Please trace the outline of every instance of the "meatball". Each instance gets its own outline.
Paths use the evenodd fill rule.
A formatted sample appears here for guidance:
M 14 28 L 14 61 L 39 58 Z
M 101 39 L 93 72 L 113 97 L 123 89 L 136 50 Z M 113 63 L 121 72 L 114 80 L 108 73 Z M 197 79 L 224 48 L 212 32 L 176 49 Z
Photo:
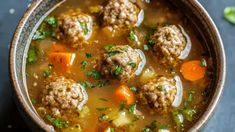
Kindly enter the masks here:
M 88 43 L 87 40 L 91 37 L 92 31 L 92 24 L 93 24 L 91 16 L 90 16 L 79 11 L 74 11 L 72 10 L 68 12 L 63 14 L 58 17 L 58 28 L 59 26 L 57 38 L 61 40 L 63 40 L 73 48 L 77 48 L 83 46 L 81 45 L 86 44 Z
M 129 27 L 130 28 L 139 26 L 143 19 L 143 10 L 139 9 L 136 5 L 128 0 L 110 0 L 106 6 L 104 8 L 103 17 L 103 21 L 105 26 L 109 26 L 115 29 L 122 27 L 120 28 L 125 28 Z
M 117 46 L 108 46 L 106 47 L 106 51 L 102 58 L 101 71 L 102 74 L 107 77 L 111 76 L 116 77 L 121 80 L 124 81 L 128 80 L 133 77 L 138 68 L 141 63 L 142 59 L 141 54 L 139 54 L 138 50 L 136 50 L 127 45 L 121 45 Z
M 179 57 L 180 56 L 182 51 L 185 49 L 186 45 L 186 41 L 185 37 L 177 26 L 173 25 L 168 25 L 170 26 L 166 26 L 159 28 L 159 29 L 153 36 L 153 41 L 154 39 L 155 43 L 153 47 L 154 53 L 155 51 L 157 55 L 160 59 L 160 61 L 163 65 L 172 66 L 176 66 L 180 60 Z
M 151 113 L 152 112 L 164 113 L 167 112 L 169 107 L 172 106 L 172 102 L 173 103 L 177 93 L 176 80 L 173 78 L 161 77 L 157 79 L 154 79 L 143 85 L 139 90 L 138 99 L 141 104 L 146 105 L 151 109 Z
M 82 108 L 86 103 L 88 99 L 88 96 L 83 86 L 82 86 L 74 81 L 75 80 L 68 79 L 62 76 L 52 75 L 48 77 L 45 82 L 46 83 L 45 88 L 43 94 L 42 100 L 42 104 L 51 108 L 53 115 L 59 115 L 61 111 L 59 110 L 69 110 L 80 111 Z

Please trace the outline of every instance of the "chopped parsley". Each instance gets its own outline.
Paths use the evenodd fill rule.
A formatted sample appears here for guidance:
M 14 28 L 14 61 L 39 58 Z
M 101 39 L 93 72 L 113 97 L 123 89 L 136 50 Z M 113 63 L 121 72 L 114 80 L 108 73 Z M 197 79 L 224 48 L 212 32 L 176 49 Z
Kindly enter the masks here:
M 189 91 L 187 100 L 184 102 L 184 106 L 185 108 L 189 106 L 188 105 L 192 102 L 193 98 L 193 94 L 196 92 L 192 91 Z
M 37 60 L 37 48 L 33 46 L 31 47 L 30 47 L 28 52 L 27 61 L 28 64 L 32 64 L 36 62 Z
M 35 98 L 31 98 L 31 101 L 33 105 L 37 104 L 37 100 Z
M 122 74 L 123 73 L 123 69 L 122 66 L 116 65 L 114 66 L 113 75 L 118 76 Z
M 131 30 L 128 36 L 129 40 L 134 41 L 136 41 L 136 37 L 137 37 L 134 31 L 132 30 Z
M 93 79 L 98 80 L 102 77 L 101 76 L 100 72 L 93 70 L 95 71 L 90 71 L 85 74 L 89 77 L 95 78 Z
M 91 82 L 87 81 L 83 82 L 78 82 L 85 88 L 93 88 L 94 86 Z
M 157 128 L 157 123 L 158 122 L 154 121 L 152 122 L 143 129 L 142 132 L 154 132 Z
M 136 114 L 136 104 L 132 104 L 132 106 L 131 104 L 128 110 L 130 113 L 135 114 Z
M 122 101 L 120 105 L 119 111 L 123 111 L 125 109 L 126 105 L 126 101 Z
M 99 100 L 107 102 L 108 100 L 104 98 L 99 98 Z
M 79 64 L 81 64 L 81 68 L 84 69 L 85 69 L 88 63 L 87 61 L 83 61 Z
M 138 67 L 137 66 L 137 64 L 133 62 L 129 62 L 128 64 L 132 66 L 134 68 Z
M 45 78 L 49 76 L 50 76 L 51 72 L 49 69 L 47 69 L 43 71 L 43 75 Z
M 105 114 L 103 114 L 99 116 L 98 119 L 98 120 L 102 122 L 103 121 L 109 120 L 108 119 L 109 117 Z
M 52 123 L 52 125 L 56 127 L 57 128 L 68 128 L 69 125 L 68 122 L 64 121 L 60 120 L 62 119 L 52 117 L 51 115 L 46 115 L 46 119 Z
M 88 28 L 88 27 L 86 22 L 81 22 L 79 21 L 81 26 L 83 30 L 85 35 L 87 35 L 89 31 Z
M 186 108 L 188 109 L 184 109 L 180 110 L 186 120 L 191 121 L 193 120 L 195 114 L 197 113 L 195 109 L 194 109 Z
M 56 31 L 55 32 L 57 25 L 57 20 L 56 18 L 52 16 L 49 16 L 46 18 L 45 19 L 38 29 L 34 34 L 32 39 L 35 40 L 40 40 L 44 39 L 48 37 L 55 37 Z
M 136 92 L 137 92 L 137 88 L 135 86 L 131 86 L 130 89 L 131 91 Z
M 224 18 L 228 21 L 233 24 L 235 24 L 235 6 L 229 6 L 231 7 L 226 7 L 224 10 Z
M 92 58 L 92 54 L 90 53 L 86 53 L 86 58 L 89 58 L 87 59 Z
M 207 67 L 207 63 L 205 59 L 203 58 L 202 57 L 200 66 L 203 67 Z
M 110 52 L 113 46 L 112 44 L 105 46 L 105 49 L 107 53 Z
M 105 111 L 111 109 L 107 107 L 99 107 L 101 108 L 96 108 L 96 110 L 101 111 Z

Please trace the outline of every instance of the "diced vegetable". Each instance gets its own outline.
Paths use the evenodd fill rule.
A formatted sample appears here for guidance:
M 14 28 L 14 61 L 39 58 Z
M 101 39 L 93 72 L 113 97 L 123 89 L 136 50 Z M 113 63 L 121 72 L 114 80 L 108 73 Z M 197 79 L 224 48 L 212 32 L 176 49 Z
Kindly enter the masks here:
M 76 55 L 73 53 L 56 52 L 52 52 L 54 53 L 50 53 L 48 56 L 49 60 L 50 63 L 54 65 L 53 69 L 59 71 L 69 71 L 71 66 L 72 66 L 73 63 Z
M 58 27 L 57 26 L 57 19 L 56 18 L 52 16 L 48 16 L 44 21 L 45 22 L 54 28 Z
M 131 118 L 129 114 L 128 116 L 128 113 L 124 111 L 120 111 L 122 112 L 119 112 L 117 116 L 112 122 L 114 125 L 114 126 L 119 127 L 127 125 L 131 123 L 132 123 L 132 119 Z
M 148 68 L 144 70 L 140 77 L 140 82 L 143 83 L 147 82 L 152 79 L 156 77 L 156 75 L 155 71 L 149 68 Z
M 62 119 L 52 117 L 51 115 L 46 115 L 46 119 L 52 123 L 52 125 L 56 127 L 57 128 L 67 128 L 69 126 L 68 122 L 64 121 L 60 120 Z
M 180 71 L 185 79 L 191 81 L 196 81 L 200 79 L 204 78 L 204 77 L 206 73 L 206 68 L 201 66 L 201 61 L 197 60 L 192 60 L 194 61 L 190 61 L 183 63 L 180 69 Z
M 29 48 L 27 60 L 28 64 L 32 64 L 36 62 L 37 60 L 37 48 L 32 46 L 32 47 Z
M 133 92 L 125 85 L 122 85 L 118 88 L 117 88 L 114 94 L 114 97 L 117 102 L 121 103 L 122 101 L 126 101 L 127 105 L 133 104 L 135 100 L 135 97 Z
M 110 127 L 108 128 L 103 132 L 115 132 L 115 129 Z
M 235 24 L 235 6 L 230 6 L 232 7 L 226 7 L 224 10 L 224 17 L 225 19 L 233 24 Z
M 62 44 L 52 44 L 51 49 L 50 47 L 50 52 L 66 52 L 68 50 L 66 46 Z
M 203 57 L 201 60 L 201 66 L 203 67 L 207 67 L 207 63 L 205 59 Z
M 126 101 L 122 101 L 120 105 L 119 111 L 123 111 L 125 109 L 126 105 Z
M 81 22 L 79 21 L 85 35 L 87 35 L 89 31 L 88 28 L 87 23 L 85 22 Z

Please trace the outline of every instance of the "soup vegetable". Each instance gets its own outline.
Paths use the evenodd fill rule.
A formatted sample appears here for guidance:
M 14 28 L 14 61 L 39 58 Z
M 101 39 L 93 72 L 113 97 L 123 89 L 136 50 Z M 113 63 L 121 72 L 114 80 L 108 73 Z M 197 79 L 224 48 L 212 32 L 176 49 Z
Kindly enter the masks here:
M 162 0 L 142 1 L 144 0 L 88 0 L 84 1 L 80 0 L 68 0 L 56 9 L 43 21 L 34 34 L 32 40 L 28 53 L 26 71 L 27 83 L 31 100 L 37 112 L 45 122 L 53 126 L 58 131 L 81 131 L 90 132 L 94 131 L 103 132 L 136 131 L 149 132 L 159 131 L 161 132 L 176 131 L 187 131 L 197 120 L 201 115 L 207 106 L 210 93 L 210 85 L 213 79 L 212 70 L 213 66 L 210 55 L 201 36 L 194 25 L 175 7 L 166 1 Z

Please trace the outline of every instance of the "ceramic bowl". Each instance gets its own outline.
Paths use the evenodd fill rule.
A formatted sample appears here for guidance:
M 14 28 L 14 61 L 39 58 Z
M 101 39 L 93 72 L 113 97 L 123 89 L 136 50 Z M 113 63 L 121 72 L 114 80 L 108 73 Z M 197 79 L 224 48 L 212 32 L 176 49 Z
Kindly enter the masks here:
M 32 36 L 35 31 L 40 24 L 47 15 L 55 8 L 60 4 L 64 2 L 61 0 L 58 4 L 58 0 L 35 0 L 26 12 L 19 23 L 17 27 L 14 35 L 12 41 L 10 51 L 9 68 L 11 81 L 14 89 L 15 99 L 18 106 L 19 110 L 31 129 L 34 131 L 54 131 L 53 127 L 45 123 L 38 115 L 35 111 L 28 96 L 28 93 L 26 85 L 26 80 L 25 69 L 27 54 Z M 194 123 L 189 131 L 196 131 L 201 130 L 213 113 L 221 95 L 224 86 L 226 65 L 225 59 L 225 55 L 222 41 L 219 33 L 214 23 L 206 11 L 197 0 L 169 0 L 176 6 L 184 12 L 187 17 L 193 22 L 195 26 L 202 35 L 204 40 L 207 47 L 211 53 L 213 59 L 214 65 L 214 69 L 215 78 L 211 87 L 212 93 L 210 98 L 209 103 L 205 111 L 201 117 Z

